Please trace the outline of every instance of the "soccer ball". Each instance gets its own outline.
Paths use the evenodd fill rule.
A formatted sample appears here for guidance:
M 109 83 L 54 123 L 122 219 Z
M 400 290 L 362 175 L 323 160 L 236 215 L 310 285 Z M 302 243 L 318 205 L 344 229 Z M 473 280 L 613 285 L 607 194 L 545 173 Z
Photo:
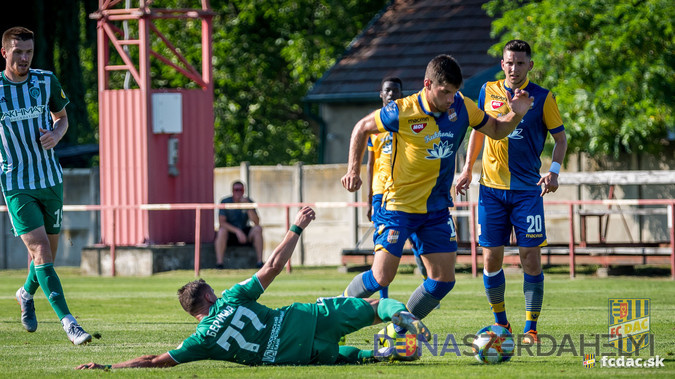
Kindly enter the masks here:
M 510 360 L 513 354 L 515 346 L 515 342 L 511 333 L 505 328 L 498 325 L 490 325 L 480 330 L 476 335 L 472 344 L 474 355 L 479 362 L 489 364 L 501 363 Z

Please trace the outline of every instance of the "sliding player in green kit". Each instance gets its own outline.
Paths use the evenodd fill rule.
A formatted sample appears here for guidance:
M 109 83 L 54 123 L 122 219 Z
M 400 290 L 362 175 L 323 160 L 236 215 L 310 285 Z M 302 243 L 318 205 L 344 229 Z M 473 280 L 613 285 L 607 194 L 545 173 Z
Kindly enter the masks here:
M 179 301 L 186 311 L 200 321 L 196 331 L 177 348 L 160 355 L 147 355 L 112 365 L 103 365 L 92 363 L 80 365 L 76 369 L 93 369 L 147 367 L 169 367 L 188 362 L 207 359 L 228 361 L 249 365 L 261 365 L 367 363 L 381 361 L 418 359 L 418 354 L 399 355 L 395 348 L 384 348 L 378 351 L 364 350 L 349 346 L 337 346 L 341 337 L 367 326 L 385 321 L 391 321 L 428 340 L 431 336 L 427 328 L 398 301 L 390 299 L 366 299 L 347 297 L 321 298 L 315 303 L 297 303 L 274 310 L 258 303 L 258 299 L 282 270 L 290 258 L 302 231 L 316 217 L 311 207 L 304 207 L 298 212 L 294 224 L 286 234 L 284 239 L 261 269 L 250 278 L 223 292 L 221 298 L 217 297 L 213 289 L 203 280 L 192 281 L 178 290 Z

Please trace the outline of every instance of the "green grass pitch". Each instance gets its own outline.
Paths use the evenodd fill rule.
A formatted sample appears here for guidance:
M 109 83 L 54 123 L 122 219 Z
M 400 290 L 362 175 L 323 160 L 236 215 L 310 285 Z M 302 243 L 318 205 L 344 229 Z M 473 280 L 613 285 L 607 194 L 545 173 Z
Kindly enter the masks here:
M 164 273 L 147 278 L 104 278 L 78 276 L 78 269 L 59 267 L 57 271 L 62 281 L 70 309 L 87 331 L 101 336 L 86 346 L 71 346 L 41 291 L 35 296 L 39 327 L 36 333 L 25 333 L 19 321 L 19 309 L 13 295 L 25 278 L 25 270 L 0 270 L 0 374 L 3 378 L 90 377 L 180 377 L 184 378 L 253 377 L 361 378 L 366 377 L 397 378 L 484 377 L 488 378 L 553 376 L 560 377 L 627 376 L 654 375 L 658 377 L 675 377 L 675 283 L 666 276 L 629 276 L 598 279 L 584 273 L 572 281 L 564 270 L 546 271 L 544 304 L 539 324 L 540 333 L 552 336 L 559 346 L 567 333 L 576 350 L 576 356 L 567 344 L 564 350 L 550 341 L 542 343 L 543 356 L 515 356 L 509 363 L 493 366 L 481 365 L 471 356 L 457 357 L 450 344 L 443 356 L 431 356 L 426 349 L 419 361 L 408 363 L 383 363 L 355 366 L 252 367 L 217 361 L 194 362 L 167 369 L 127 369 L 110 372 L 73 370 L 78 364 L 93 361 L 104 364 L 110 364 L 147 354 L 160 354 L 174 348 L 195 329 L 196 321 L 182 310 L 176 298 L 176 290 L 195 276 L 190 270 Z M 587 340 L 608 332 L 608 298 L 651 298 L 650 322 L 655 343 L 654 354 L 664 358 L 664 368 L 645 368 L 584 368 L 580 354 L 580 334 Z M 453 334 L 462 353 L 469 350 L 461 344 L 464 336 L 494 322 L 485 297 L 482 280 L 460 272 L 454 290 L 441 302 L 441 308 L 432 312 L 425 322 L 441 341 Z M 280 275 L 259 301 L 271 307 L 277 307 L 296 302 L 313 302 L 319 297 L 336 295 L 342 291 L 354 274 L 341 274 L 334 268 L 302 268 Z M 523 331 L 524 301 L 522 293 L 522 274 L 507 274 L 506 306 L 515 334 Z M 230 271 L 203 270 L 202 275 L 218 292 L 252 275 L 252 270 Z M 409 267 L 402 267 L 390 290 L 390 297 L 405 301 L 421 280 Z M 362 348 L 372 348 L 373 335 L 379 331 L 380 326 L 373 326 L 348 336 L 347 343 Z M 612 348 L 600 346 L 600 356 L 613 352 Z M 639 356 L 648 358 L 648 351 Z

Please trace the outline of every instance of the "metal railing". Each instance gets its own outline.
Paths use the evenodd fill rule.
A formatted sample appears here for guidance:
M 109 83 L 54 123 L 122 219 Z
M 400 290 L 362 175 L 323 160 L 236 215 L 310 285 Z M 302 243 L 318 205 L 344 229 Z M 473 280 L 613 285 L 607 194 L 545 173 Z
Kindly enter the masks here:
M 298 208 L 304 206 L 311 206 L 317 208 L 338 208 L 367 207 L 367 202 L 303 202 L 301 203 L 253 203 L 231 204 L 197 203 L 163 204 L 145 204 L 122 206 L 84 205 L 64 205 L 64 211 L 68 212 L 89 211 L 111 211 L 113 221 L 109 244 L 111 259 L 111 275 L 115 277 L 115 252 L 116 248 L 115 233 L 115 221 L 117 211 L 122 210 L 137 209 L 150 211 L 183 210 L 195 210 L 195 248 L 194 267 L 195 275 L 199 276 L 201 251 L 201 214 L 202 210 L 236 209 L 284 208 L 286 230 L 290 227 L 290 208 Z M 582 200 L 548 201 L 544 202 L 545 206 L 555 205 L 567 207 L 567 217 L 569 224 L 569 239 L 568 244 L 569 253 L 570 278 L 575 276 L 576 245 L 575 236 L 575 215 L 580 215 L 580 206 L 665 206 L 668 219 L 671 279 L 675 280 L 675 211 L 675 199 L 627 199 L 625 200 Z M 476 219 L 477 202 L 456 202 L 452 212 L 457 217 L 469 217 L 470 248 L 472 273 L 476 277 L 478 265 Z M 593 214 L 616 214 L 617 209 L 593 209 Z M 639 209 L 622 209 L 621 212 L 627 214 L 645 214 Z M 290 272 L 292 270 L 290 260 L 285 268 Z M 6 206 L 0 206 L 0 212 L 6 212 Z M 357 222 L 354 227 L 358 230 L 359 226 Z M 465 211 L 458 208 L 467 208 Z

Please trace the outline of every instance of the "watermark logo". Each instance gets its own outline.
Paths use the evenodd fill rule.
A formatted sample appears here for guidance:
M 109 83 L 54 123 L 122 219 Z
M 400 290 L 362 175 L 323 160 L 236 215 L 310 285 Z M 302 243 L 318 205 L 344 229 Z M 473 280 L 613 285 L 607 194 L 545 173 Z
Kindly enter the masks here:
M 613 346 L 618 349 L 620 353 L 631 354 L 642 348 L 649 346 L 651 342 L 650 335 L 650 299 L 630 299 L 610 298 L 608 311 L 609 315 L 609 324 L 608 328 L 609 336 L 609 343 Z
M 583 362 L 583 366 L 586 368 L 592 368 L 596 366 L 595 354 L 585 354 Z
M 395 346 L 397 354 L 403 356 L 407 356 L 405 357 L 411 356 L 415 354 L 417 349 L 417 336 L 414 334 L 409 334 L 401 335 L 403 334 L 398 334 L 396 339 Z

